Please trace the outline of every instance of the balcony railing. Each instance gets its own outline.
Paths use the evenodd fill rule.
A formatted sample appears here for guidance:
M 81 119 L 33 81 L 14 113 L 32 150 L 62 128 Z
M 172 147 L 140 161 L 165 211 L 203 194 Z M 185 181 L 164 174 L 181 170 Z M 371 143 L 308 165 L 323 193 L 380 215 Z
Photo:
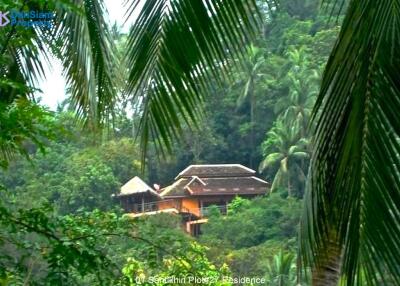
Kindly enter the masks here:
M 181 202 L 172 199 L 170 200 L 165 200 L 147 203 L 142 204 L 138 203 L 139 204 L 133 204 L 131 210 L 135 213 L 142 213 L 158 211 L 168 209 L 176 209 L 178 212 L 183 213 L 193 214 L 197 216 L 203 217 L 207 217 L 211 214 L 213 209 L 218 209 L 222 215 L 227 213 L 227 209 L 225 205 L 213 205 L 201 208 L 189 208 L 183 207 Z
M 178 201 L 174 200 L 170 199 L 172 200 L 165 200 L 152 202 L 146 203 L 141 203 L 133 204 L 132 209 L 133 213 L 140 213 L 156 211 L 164 209 L 173 208 L 177 209 L 179 212 L 181 208 L 181 203 Z
M 211 214 L 213 210 L 219 210 L 220 213 L 224 215 L 228 212 L 227 211 L 226 205 L 211 205 L 211 206 L 200 208 L 200 213 L 202 217 L 207 217 Z

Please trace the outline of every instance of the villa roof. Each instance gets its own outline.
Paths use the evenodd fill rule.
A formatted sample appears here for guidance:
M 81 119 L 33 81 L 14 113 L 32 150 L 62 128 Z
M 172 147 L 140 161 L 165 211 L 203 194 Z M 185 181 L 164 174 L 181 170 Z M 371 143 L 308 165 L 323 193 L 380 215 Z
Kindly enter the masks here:
M 187 168 L 178 175 L 175 182 L 171 185 L 163 189 L 160 195 L 163 197 L 201 196 L 214 195 L 252 195 L 265 194 L 270 186 L 268 182 L 254 176 L 255 171 L 253 170 L 238 164 L 226 164 L 224 165 L 192 165 Z
M 156 191 L 146 184 L 143 180 L 136 176 L 133 178 L 120 188 L 122 189 L 118 195 L 119 196 L 125 196 L 134 194 L 145 193 L 149 193 L 153 194 L 158 197 L 159 197 L 159 195 Z
M 174 179 L 193 177 L 191 176 L 206 177 L 227 177 L 246 176 L 253 175 L 257 172 L 240 164 L 210 164 L 208 165 L 191 165 L 178 174 L 178 176 Z

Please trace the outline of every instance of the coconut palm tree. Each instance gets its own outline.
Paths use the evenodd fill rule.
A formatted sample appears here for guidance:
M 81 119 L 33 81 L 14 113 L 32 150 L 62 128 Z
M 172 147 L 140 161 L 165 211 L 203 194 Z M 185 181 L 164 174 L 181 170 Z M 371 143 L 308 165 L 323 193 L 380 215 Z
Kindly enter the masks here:
M 316 69 L 310 68 L 310 59 L 308 59 L 307 54 L 304 47 L 298 49 L 292 48 L 286 53 L 291 63 L 291 66 L 286 75 L 286 83 L 289 88 L 289 91 L 287 96 L 279 98 L 275 105 L 274 111 L 281 116 L 293 122 L 301 127 L 301 135 L 304 137 L 308 128 L 310 118 L 312 111 L 319 89 L 320 74 Z
M 286 187 L 288 191 L 288 195 L 292 197 L 293 182 L 292 178 L 296 176 L 296 180 L 304 183 L 306 175 L 305 175 L 302 164 L 304 160 L 309 157 L 308 148 L 308 140 L 300 136 L 300 131 L 299 126 L 293 125 L 284 120 L 278 120 L 270 131 L 267 132 L 267 138 L 263 146 L 264 159 L 261 163 L 259 167 L 260 172 L 267 171 L 271 171 L 275 173 L 271 189 L 273 191 L 280 187 Z
M 366 0 L 362 2 L 350 0 L 339 37 L 327 64 L 323 77 L 321 90 L 315 106 L 314 115 L 316 126 L 306 200 L 306 206 L 302 224 L 302 251 L 305 262 L 313 269 L 313 285 L 337 285 L 340 277 L 344 285 L 400 285 L 400 250 L 399 246 L 400 228 L 399 220 L 400 216 L 400 144 L 398 140 L 400 136 L 400 87 L 398 77 L 400 70 L 400 3 L 396 0 Z
M 306 136 L 313 107 L 315 103 L 319 87 L 317 82 L 318 74 L 316 70 L 312 70 L 302 74 L 298 73 L 289 72 L 287 76 L 290 88 L 288 96 L 278 100 L 277 107 L 286 105 L 279 115 L 279 117 L 285 118 L 286 121 L 291 121 L 295 125 L 299 126 L 301 136 L 304 137 Z
M 248 48 L 242 63 L 244 70 L 238 73 L 239 80 L 237 83 L 238 85 L 243 86 L 243 90 L 239 95 L 236 103 L 237 107 L 241 107 L 247 100 L 250 104 L 250 117 L 251 131 L 250 138 L 252 150 L 256 149 L 255 148 L 254 143 L 254 135 L 255 113 L 256 100 L 255 95 L 255 87 L 256 85 L 264 75 L 262 71 L 262 66 L 265 62 L 264 54 L 262 49 L 252 44 Z M 253 158 L 254 156 L 253 152 L 250 156 L 250 166 L 253 166 Z

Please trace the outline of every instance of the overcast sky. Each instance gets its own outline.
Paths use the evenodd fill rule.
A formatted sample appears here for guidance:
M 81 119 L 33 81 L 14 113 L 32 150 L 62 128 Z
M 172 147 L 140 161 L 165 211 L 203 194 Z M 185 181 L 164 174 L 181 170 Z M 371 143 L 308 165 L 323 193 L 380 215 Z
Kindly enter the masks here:
M 39 85 L 40 90 L 44 93 L 38 94 L 42 99 L 41 103 L 48 106 L 55 111 L 56 105 L 64 100 L 66 96 L 65 93 L 66 84 L 64 79 L 61 74 L 62 68 L 60 62 L 56 59 L 52 59 L 51 66 L 46 69 L 46 78 Z M 107 9 L 109 14 L 109 21 L 112 23 L 117 22 L 118 25 L 122 26 L 125 20 L 124 16 L 126 11 L 123 5 L 124 0 L 104 0 Z M 128 22 L 124 25 L 123 30 L 127 31 L 129 26 L 133 21 L 138 11 L 136 11 Z

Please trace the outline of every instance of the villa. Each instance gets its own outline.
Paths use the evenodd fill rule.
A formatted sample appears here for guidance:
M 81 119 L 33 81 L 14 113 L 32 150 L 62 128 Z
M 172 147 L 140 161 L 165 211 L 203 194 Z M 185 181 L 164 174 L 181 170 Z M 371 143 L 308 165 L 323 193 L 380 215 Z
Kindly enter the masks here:
M 191 165 L 178 174 L 174 181 L 171 185 L 161 189 L 155 189 L 149 186 L 138 177 L 135 177 L 125 184 L 118 195 L 123 209 L 133 217 L 163 213 L 172 213 L 182 216 L 182 221 L 186 231 L 195 236 L 199 234 L 200 230 L 200 225 L 207 222 L 207 216 L 211 206 L 216 206 L 222 214 L 226 214 L 227 210 L 227 205 L 237 196 L 245 198 L 251 198 L 265 194 L 269 191 L 270 187 L 269 183 L 255 176 L 256 171 L 239 164 L 215 164 L 213 165 Z

